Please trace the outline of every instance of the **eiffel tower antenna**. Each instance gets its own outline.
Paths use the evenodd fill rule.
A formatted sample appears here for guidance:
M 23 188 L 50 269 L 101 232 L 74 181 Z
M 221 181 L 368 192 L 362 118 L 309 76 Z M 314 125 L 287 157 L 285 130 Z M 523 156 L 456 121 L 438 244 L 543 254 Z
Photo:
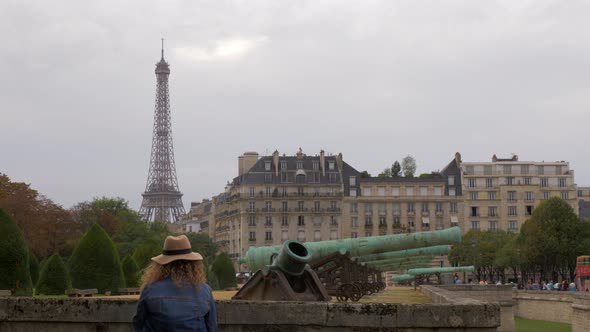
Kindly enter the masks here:
M 168 81 L 170 72 L 169 65 L 164 59 L 163 37 L 162 40 L 161 60 L 156 65 L 155 73 L 157 80 L 154 121 L 151 156 L 147 182 L 140 210 L 140 214 L 147 220 L 168 223 L 178 223 L 185 212 L 181 198 L 182 194 L 179 189 L 175 166 L 171 122 Z

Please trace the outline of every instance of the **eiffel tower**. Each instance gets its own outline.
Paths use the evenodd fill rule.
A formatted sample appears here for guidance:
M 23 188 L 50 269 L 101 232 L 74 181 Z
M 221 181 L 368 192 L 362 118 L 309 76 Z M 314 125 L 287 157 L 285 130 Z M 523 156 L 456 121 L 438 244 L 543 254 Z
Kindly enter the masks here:
M 162 39 L 161 59 L 156 65 L 155 73 L 157 80 L 154 121 L 151 156 L 147 182 L 140 210 L 140 214 L 147 220 L 168 223 L 177 223 L 185 213 L 181 198 L 182 194 L 179 189 L 175 166 L 172 135 L 168 80 L 170 72 L 169 65 L 164 59 L 164 48 Z

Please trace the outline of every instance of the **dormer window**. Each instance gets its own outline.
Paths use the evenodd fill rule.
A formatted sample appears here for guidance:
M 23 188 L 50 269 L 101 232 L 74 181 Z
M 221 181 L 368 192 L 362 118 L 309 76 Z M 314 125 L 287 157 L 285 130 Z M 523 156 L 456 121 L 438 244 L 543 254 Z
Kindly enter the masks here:
M 297 161 L 297 169 L 303 169 L 303 162 L 301 161 Z
M 334 170 L 335 166 L 334 161 L 329 161 L 328 164 L 328 169 L 330 170 Z
M 271 171 L 271 163 L 270 161 L 266 161 L 265 164 L 265 170 L 267 171 Z
M 286 170 L 287 168 L 287 162 L 285 161 L 281 161 L 281 168 L 282 170 Z
M 314 170 L 318 170 L 319 168 L 319 162 L 317 161 L 313 161 L 313 168 Z

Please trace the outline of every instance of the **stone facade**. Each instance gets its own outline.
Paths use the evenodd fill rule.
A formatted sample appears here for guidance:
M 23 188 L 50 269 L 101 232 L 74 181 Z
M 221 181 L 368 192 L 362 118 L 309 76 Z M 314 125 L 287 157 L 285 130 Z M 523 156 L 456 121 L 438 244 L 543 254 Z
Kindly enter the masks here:
M 579 213 L 580 217 L 586 219 L 590 219 L 590 187 L 578 187 L 577 190 L 577 196 L 579 200 Z
M 519 161 L 516 155 L 509 159 L 500 159 L 494 155 L 491 162 L 462 162 L 461 167 L 462 171 L 463 197 L 465 201 L 464 217 L 466 224 L 462 231 L 466 232 L 472 229 L 491 230 L 499 229 L 517 232 L 532 212 L 542 201 L 552 197 L 560 197 L 568 202 L 577 214 L 578 204 L 576 186 L 574 180 L 574 171 L 569 167 L 569 163 L 564 161 L 550 162 Z

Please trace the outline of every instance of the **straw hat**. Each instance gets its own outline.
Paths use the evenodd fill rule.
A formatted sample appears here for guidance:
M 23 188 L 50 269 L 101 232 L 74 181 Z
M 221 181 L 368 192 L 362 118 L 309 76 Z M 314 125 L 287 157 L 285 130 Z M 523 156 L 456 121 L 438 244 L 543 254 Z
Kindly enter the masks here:
M 190 260 L 195 261 L 204 260 L 201 254 L 193 252 L 191 246 L 189 239 L 184 235 L 179 236 L 167 236 L 164 245 L 162 254 L 158 256 L 150 258 L 155 262 L 161 265 L 164 265 L 177 260 Z

